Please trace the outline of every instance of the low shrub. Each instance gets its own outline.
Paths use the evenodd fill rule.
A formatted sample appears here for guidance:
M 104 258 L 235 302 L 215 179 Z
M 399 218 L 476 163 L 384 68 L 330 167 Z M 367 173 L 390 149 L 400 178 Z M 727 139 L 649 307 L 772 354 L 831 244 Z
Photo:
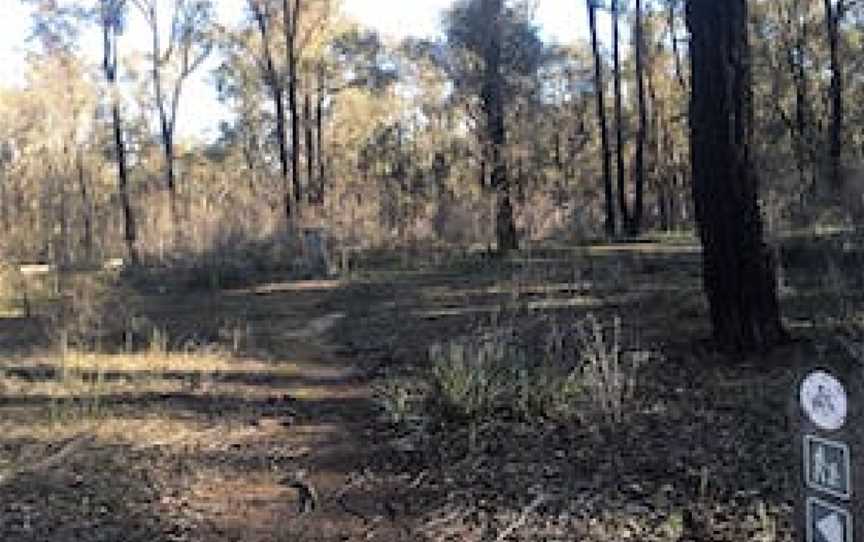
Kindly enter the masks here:
M 575 356 L 563 349 L 547 350 L 547 355 L 533 356 L 509 333 L 500 331 L 456 339 L 430 347 L 429 395 L 426 402 L 442 416 L 462 420 L 476 420 L 494 416 L 504 416 L 526 419 L 546 418 L 559 421 L 609 425 L 620 424 L 633 411 L 640 367 L 653 355 L 650 351 L 637 349 L 625 349 L 622 343 L 621 320 L 616 316 L 609 326 L 593 315 L 588 315 L 569 330 L 577 351 Z

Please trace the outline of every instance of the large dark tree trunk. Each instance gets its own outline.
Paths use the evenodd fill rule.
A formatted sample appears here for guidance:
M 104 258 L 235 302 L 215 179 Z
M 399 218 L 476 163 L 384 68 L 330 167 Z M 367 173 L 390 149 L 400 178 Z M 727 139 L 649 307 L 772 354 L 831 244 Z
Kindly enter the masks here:
M 643 213 L 644 182 L 645 178 L 644 155 L 647 125 L 647 116 L 645 98 L 644 71 L 643 67 L 644 61 L 643 25 L 642 16 L 642 0 L 636 0 L 635 45 L 635 55 L 639 124 L 637 134 L 635 162 L 635 196 L 633 214 L 630 225 L 630 235 L 634 236 L 639 234 Z
M 836 7 L 831 0 L 824 0 L 826 23 L 830 54 L 831 80 L 830 85 L 831 121 L 829 132 L 829 176 L 831 187 L 836 189 L 841 182 L 840 171 L 842 153 L 843 111 L 843 73 L 839 57 L 839 23 L 845 10 L 844 0 L 837 0 Z
M 482 7 L 484 18 L 490 25 L 484 57 L 485 68 L 482 98 L 487 120 L 487 132 L 489 140 L 492 170 L 491 183 L 497 194 L 496 229 L 497 246 L 499 254 L 504 254 L 519 247 L 513 216 L 511 197 L 511 190 L 504 153 L 506 142 L 506 133 L 504 111 L 504 80 L 501 68 L 501 34 L 499 30 L 503 7 L 503 0 L 482 0 Z
M 692 84 L 690 125 L 691 133 L 693 189 L 698 227 L 703 247 L 703 281 L 709 304 L 714 337 L 719 349 L 735 352 L 754 352 L 767 350 L 786 338 L 779 316 L 775 270 L 769 251 L 762 240 L 763 228 L 757 197 L 757 178 L 751 161 L 750 146 L 752 120 L 749 45 L 747 35 L 747 0 L 689 0 L 687 18 L 691 34 Z
M 605 105 L 605 93 L 603 79 L 602 60 L 599 47 L 596 24 L 596 9 L 595 0 L 586 0 L 588 10 L 594 65 L 596 107 L 601 141 L 602 169 L 605 203 L 605 232 L 608 237 L 614 237 L 616 225 L 613 187 L 611 175 L 611 154 L 609 144 Z
M 629 232 L 632 228 L 630 212 L 628 206 L 625 181 L 625 168 L 622 117 L 622 102 L 620 54 L 620 37 L 619 33 L 620 19 L 620 7 L 619 0 L 611 0 L 611 5 L 613 24 L 613 54 L 614 98 L 614 109 L 616 133 L 616 169 L 619 210 L 624 231 Z

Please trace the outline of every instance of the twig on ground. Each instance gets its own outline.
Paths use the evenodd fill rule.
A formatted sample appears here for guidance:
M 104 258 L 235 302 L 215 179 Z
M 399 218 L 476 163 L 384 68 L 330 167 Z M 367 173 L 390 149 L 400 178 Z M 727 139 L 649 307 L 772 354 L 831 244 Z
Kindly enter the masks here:
M 16 477 L 26 473 L 44 470 L 55 466 L 68 457 L 87 442 L 93 440 L 92 435 L 82 434 L 71 438 L 61 445 L 58 450 L 45 457 L 28 464 L 20 465 L 12 468 L 0 474 L 0 488 L 10 484 Z
M 546 501 L 548 497 L 545 493 L 541 493 L 527 506 L 525 507 L 517 520 L 512 523 L 496 537 L 495 542 L 501 542 L 527 521 L 528 515 L 538 508 L 542 503 Z

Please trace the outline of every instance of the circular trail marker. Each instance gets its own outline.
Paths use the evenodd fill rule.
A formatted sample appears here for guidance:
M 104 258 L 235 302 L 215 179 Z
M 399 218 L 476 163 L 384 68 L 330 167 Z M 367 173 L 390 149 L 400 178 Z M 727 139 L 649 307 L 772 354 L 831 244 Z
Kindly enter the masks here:
M 809 420 L 820 429 L 832 431 L 840 429 L 845 423 L 847 412 L 847 396 L 844 388 L 840 381 L 826 371 L 818 370 L 808 374 L 800 385 L 800 397 L 801 405 Z

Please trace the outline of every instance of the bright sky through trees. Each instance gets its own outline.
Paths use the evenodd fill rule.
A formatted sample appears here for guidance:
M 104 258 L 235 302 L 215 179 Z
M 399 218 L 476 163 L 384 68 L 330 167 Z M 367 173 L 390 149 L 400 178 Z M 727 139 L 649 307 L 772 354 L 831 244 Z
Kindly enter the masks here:
M 432 36 L 438 32 L 441 13 L 452 4 L 454 0 L 344 0 L 344 11 L 362 24 L 375 29 L 387 38 L 398 39 L 409 35 L 420 36 Z M 27 42 L 31 27 L 30 8 L 17 0 L 0 0 L 3 10 L 0 14 L 0 85 L 22 84 L 26 52 L 33 45 Z M 181 140 L 192 135 L 213 136 L 220 120 L 227 114 L 218 102 L 210 79 L 210 73 L 216 62 L 212 60 L 193 76 L 184 92 L 185 106 L 179 111 L 178 134 Z M 584 3 L 571 0 L 539 0 L 537 10 L 537 21 L 544 39 L 566 43 L 578 39 L 588 39 Z M 129 30 L 121 42 L 122 54 L 143 53 L 150 46 L 147 30 L 136 10 L 132 9 L 133 17 Z M 245 0 L 216 0 L 220 22 L 228 24 L 245 16 Z M 101 37 L 94 26 L 82 38 L 82 48 L 95 64 L 101 60 Z

